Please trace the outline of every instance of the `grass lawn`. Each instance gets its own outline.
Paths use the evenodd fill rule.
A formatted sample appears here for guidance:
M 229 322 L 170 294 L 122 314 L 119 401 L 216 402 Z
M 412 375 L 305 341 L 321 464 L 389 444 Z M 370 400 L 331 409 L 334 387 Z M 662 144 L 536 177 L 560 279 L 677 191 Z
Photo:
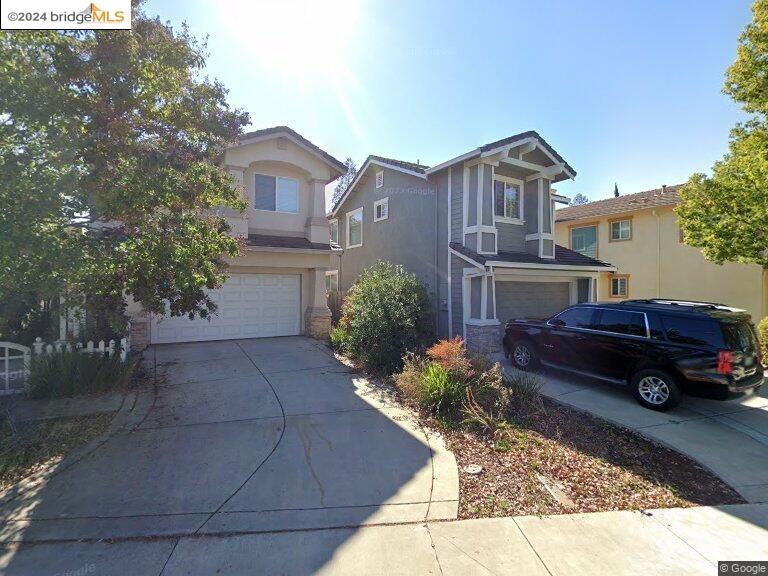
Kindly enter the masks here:
M 114 416 L 114 411 L 92 415 L 51 419 L 12 425 L 6 417 L 0 421 L 0 490 L 5 490 L 25 477 L 55 465 L 68 453 L 78 446 L 85 443 L 106 431 Z

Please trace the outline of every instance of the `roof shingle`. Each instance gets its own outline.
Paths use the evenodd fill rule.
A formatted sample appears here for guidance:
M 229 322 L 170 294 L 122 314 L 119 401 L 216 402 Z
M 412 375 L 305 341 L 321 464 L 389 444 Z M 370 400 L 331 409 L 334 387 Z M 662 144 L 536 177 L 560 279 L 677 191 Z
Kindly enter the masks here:
M 659 206 L 672 205 L 679 203 L 679 190 L 682 185 L 674 185 L 596 201 L 576 206 L 572 206 L 559 209 L 555 212 L 556 221 L 562 222 L 630 212 Z
M 548 265 L 589 266 L 611 267 L 611 264 L 595 259 L 588 257 L 559 245 L 555 245 L 555 259 L 541 258 L 531 253 L 500 251 L 496 254 L 481 255 L 456 242 L 451 242 L 450 247 L 456 251 L 481 264 L 491 261 L 498 261 L 514 263 L 530 263 Z
M 331 244 L 314 243 L 303 237 L 278 236 L 266 235 L 250 234 L 247 239 L 246 244 L 250 246 L 280 248 L 310 250 L 331 251 Z

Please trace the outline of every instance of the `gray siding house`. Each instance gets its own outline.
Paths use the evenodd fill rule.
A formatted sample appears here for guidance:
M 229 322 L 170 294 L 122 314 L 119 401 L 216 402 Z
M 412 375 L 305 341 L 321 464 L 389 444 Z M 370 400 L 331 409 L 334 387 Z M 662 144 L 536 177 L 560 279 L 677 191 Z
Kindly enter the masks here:
M 598 299 L 598 273 L 614 270 L 610 265 L 555 244 L 554 215 L 556 203 L 569 201 L 552 190 L 553 184 L 576 176 L 575 171 L 537 132 L 529 131 L 479 147 L 433 167 L 370 155 L 342 198 L 333 206 L 329 218 L 337 265 L 329 270 L 328 285 L 346 292 L 362 270 L 381 259 L 400 264 L 419 276 L 433 296 L 439 337 L 463 336 L 469 348 L 491 352 L 499 349 L 504 322 L 512 318 L 549 316 L 574 303 Z

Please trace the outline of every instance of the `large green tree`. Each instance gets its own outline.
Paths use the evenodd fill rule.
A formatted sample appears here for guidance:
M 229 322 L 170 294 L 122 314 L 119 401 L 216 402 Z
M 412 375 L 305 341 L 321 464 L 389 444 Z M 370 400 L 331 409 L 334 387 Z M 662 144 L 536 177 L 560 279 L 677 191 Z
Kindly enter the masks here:
M 228 105 L 224 86 L 204 76 L 206 45 L 195 40 L 183 26 L 179 31 L 144 14 L 140 1 L 135 3 L 132 31 L 0 31 L 0 303 L 28 293 L 40 298 L 84 293 L 120 318 L 126 292 L 150 311 L 163 312 L 166 299 L 173 314 L 208 314 L 215 306 L 204 292 L 225 280 L 225 257 L 237 255 L 239 248 L 222 219 L 213 215 L 215 206 L 243 207 L 226 171 L 218 165 L 224 147 L 235 140 L 248 120 L 247 114 Z
M 724 91 L 742 105 L 752 116 L 747 122 L 737 125 L 731 132 L 728 154 L 713 166 L 712 175 L 694 174 L 681 190 L 682 201 L 677 209 L 687 244 L 701 248 L 705 257 L 715 262 L 734 261 L 758 264 L 768 269 L 768 0 L 757 0 L 752 7 L 753 18 L 740 37 L 736 61 L 727 71 Z

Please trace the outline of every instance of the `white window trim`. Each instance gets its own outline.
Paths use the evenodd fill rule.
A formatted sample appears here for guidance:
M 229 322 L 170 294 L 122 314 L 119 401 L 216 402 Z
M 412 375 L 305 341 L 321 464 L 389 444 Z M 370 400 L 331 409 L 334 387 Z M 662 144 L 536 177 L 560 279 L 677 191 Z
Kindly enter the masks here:
M 363 230 L 364 226 L 363 207 L 347 212 L 345 218 L 345 232 L 346 248 L 350 249 L 352 248 L 361 247 L 363 244 Z M 350 227 L 349 223 L 351 218 L 359 213 L 361 217 L 360 238 L 360 243 L 355 245 L 350 244 Z
M 570 249 L 581 254 L 587 256 L 574 248 L 573 236 L 573 232 L 577 230 L 585 229 L 590 228 L 595 228 L 596 243 L 597 242 L 599 230 L 598 228 L 598 224 L 591 224 L 583 226 L 575 226 L 570 229 L 569 233 L 570 237 L 569 238 L 569 243 Z M 598 249 L 599 251 L 599 244 Z
M 334 242 L 333 237 L 332 233 L 331 235 L 331 230 L 335 224 L 336 230 L 336 237 L 337 235 L 335 242 L 336 244 L 340 244 L 340 239 L 338 238 L 339 232 L 339 223 L 337 218 L 336 218 L 329 220 L 329 230 L 330 242 Z
M 382 170 L 375 173 L 375 188 L 382 188 L 384 184 L 384 171 Z
M 254 188 L 253 193 L 253 210 L 260 212 L 284 214 L 299 214 L 301 210 L 301 184 L 299 180 L 295 178 L 260 172 L 255 172 L 253 175 Z M 263 176 L 270 177 L 275 179 L 275 205 L 277 209 L 277 182 L 279 179 L 292 180 L 297 183 L 297 188 L 296 211 L 269 210 L 261 209 L 255 207 L 255 197 L 256 193 L 255 184 L 256 176 Z
M 615 298 L 628 298 L 629 292 L 629 278 L 626 276 L 621 276 L 617 277 L 611 277 L 609 285 L 609 291 L 610 297 Z M 618 293 L 614 293 L 613 287 L 616 280 L 619 288 L 620 288 L 620 282 L 623 280 L 625 283 L 625 294 Z
M 334 276 L 336 277 L 336 291 L 340 290 L 339 289 L 338 276 L 338 270 L 330 270 L 325 272 L 325 277 Z
M 524 209 L 523 205 L 524 199 L 524 182 L 521 180 L 497 174 L 493 172 L 492 177 L 493 211 L 494 219 L 497 222 L 509 223 L 520 225 L 524 224 L 524 217 L 523 219 Z M 495 213 L 496 206 L 495 203 L 495 187 L 494 183 L 496 180 L 506 183 L 517 185 L 519 190 L 519 198 L 518 202 L 519 208 L 519 217 L 500 216 Z
M 388 206 L 388 202 L 389 198 L 386 197 L 374 202 L 374 210 L 373 214 L 374 218 L 373 219 L 375 223 L 379 221 L 388 219 L 388 213 L 389 215 Z M 377 217 L 377 207 L 381 205 L 386 205 L 386 214 L 381 217 Z

